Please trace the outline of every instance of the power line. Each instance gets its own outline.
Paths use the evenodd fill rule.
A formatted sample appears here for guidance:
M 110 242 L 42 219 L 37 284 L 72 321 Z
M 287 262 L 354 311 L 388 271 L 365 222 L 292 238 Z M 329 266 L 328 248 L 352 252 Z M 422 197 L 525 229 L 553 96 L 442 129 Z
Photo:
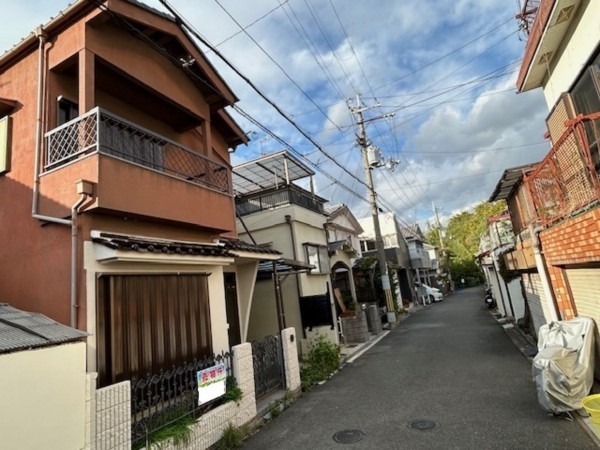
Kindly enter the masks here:
M 324 149 L 304 130 L 294 121 L 273 101 L 265 94 L 246 76 L 232 63 L 196 31 L 195 28 L 179 15 L 173 8 L 167 0 L 159 0 L 175 17 L 178 23 L 186 27 L 190 33 L 206 46 L 212 49 L 216 56 L 217 56 L 246 83 L 265 101 L 274 108 L 277 112 L 312 144 L 321 151 L 321 153 L 333 162 L 350 176 L 357 179 L 362 185 L 367 186 L 365 182 L 359 179 L 346 168 L 342 166 L 339 162 Z
M 312 98 L 289 74 L 261 45 L 248 31 L 244 29 L 241 25 L 218 0 L 214 0 L 217 4 L 227 15 L 241 30 L 262 52 L 271 62 L 277 66 L 286 77 L 323 115 L 323 116 L 341 132 L 342 130 Z
M 395 84 L 424 69 L 443 60 L 448 57 L 483 38 L 500 28 L 507 23 L 515 19 L 512 16 L 509 18 L 490 30 L 466 43 L 436 59 L 418 68 L 396 80 L 378 87 L 377 90 Z

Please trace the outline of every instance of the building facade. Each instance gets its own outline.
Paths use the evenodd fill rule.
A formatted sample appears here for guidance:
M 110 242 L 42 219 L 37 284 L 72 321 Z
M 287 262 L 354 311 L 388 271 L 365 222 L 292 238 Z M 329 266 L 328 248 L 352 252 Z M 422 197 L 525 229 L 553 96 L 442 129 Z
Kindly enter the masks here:
M 0 282 L 4 298 L 20 309 L 38 311 L 58 321 L 89 333 L 87 341 L 88 371 L 98 371 L 100 387 L 230 348 L 231 332 L 243 328 L 227 306 L 248 311 L 259 259 L 277 257 L 273 252 L 235 244 L 236 229 L 229 150 L 247 141 L 245 135 L 223 108 L 238 99 L 175 19 L 132 0 L 107 0 L 100 7 L 83 0 L 74 3 L 0 57 L 0 161 L 0 203 L 12 206 L 1 208 Z

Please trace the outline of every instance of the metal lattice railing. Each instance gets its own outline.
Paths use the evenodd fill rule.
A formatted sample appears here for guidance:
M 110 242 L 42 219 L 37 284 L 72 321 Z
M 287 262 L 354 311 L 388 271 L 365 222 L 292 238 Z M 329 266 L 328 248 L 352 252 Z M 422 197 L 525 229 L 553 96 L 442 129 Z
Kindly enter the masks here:
M 218 364 L 225 364 L 227 375 L 232 377 L 232 353 L 223 353 L 208 357 L 165 370 L 155 374 L 148 374 L 144 377 L 131 379 L 131 388 L 132 440 L 135 448 L 140 448 L 140 444 L 147 442 L 148 436 L 186 416 L 197 418 L 213 406 L 223 400 L 218 399 L 199 406 L 198 397 L 198 382 L 197 375 L 199 371 L 209 368 Z
M 147 130 L 99 108 L 95 109 L 45 134 L 46 144 L 45 171 L 55 169 L 84 155 L 94 152 L 108 155 L 200 185 L 229 193 L 229 172 L 227 167 L 175 142 Z
M 600 200 L 600 181 L 598 177 L 598 135 L 594 140 L 593 146 L 589 145 L 588 132 L 596 133 L 597 124 L 600 119 L 600 112 L 585 116 L 579 116 L 568 124 L 567 128 L 561 137 L 557 141 L 547 156 L 525 180 L 533 199 L 537 216 L 545 226 L 552 224 L 582 209 L 594 204 Z

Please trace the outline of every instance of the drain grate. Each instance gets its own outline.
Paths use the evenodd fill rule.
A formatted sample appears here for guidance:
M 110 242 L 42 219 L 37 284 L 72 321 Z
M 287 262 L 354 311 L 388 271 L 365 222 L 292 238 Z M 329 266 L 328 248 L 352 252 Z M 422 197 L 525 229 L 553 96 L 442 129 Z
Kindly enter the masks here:
M 333 440 L 339 443 L 344 444 L 350 444 L 358 442 L 363 439 L 364 435 L 360 430 L 345 430 L 337 432 L 333 436 Z
M 433 421 L 425 419 L 416 419 L 408 422 L 408 426 L 411 428 L 421 431 L 427 431 L 435 429 L 439 426 L 438 425 L 437 423 Z

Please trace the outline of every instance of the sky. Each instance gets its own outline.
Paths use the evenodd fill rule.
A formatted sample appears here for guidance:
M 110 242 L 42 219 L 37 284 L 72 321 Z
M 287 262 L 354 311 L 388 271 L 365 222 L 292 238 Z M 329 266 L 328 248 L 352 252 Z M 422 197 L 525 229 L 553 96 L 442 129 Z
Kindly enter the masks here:
M 284 148 L 307 162 L 314 171 L 317 194 L 335 204 L 347 204 L 358 219 L 370 215 L 361 151 L 356 142 L 357 126 L 356 106 L 360 105 L 370 143 L 379 148 L 385 161 L 399 161 L 372 171 L 380 209 L 394 212 L 406 223 L 418 222 L 424 229 L 432 221 L 434 204 L 443 220 L 489 198 L 504 169 L 542 160 L 550 148 L 543 138 L 548 111 L 541 90 L 516 94 L 515 82 L 526 41 L 516 22 L 517 2 L 490 0 L 379 0 L 375 2 L 349 0 L 167 0 L 171 6 L 255 86 L 255 90 L 208 48 L 199 44 L 240 100 L 230 112 L 252 140 L 247 146 L 239 146 L 232 155 L 234 165 Z M 0 55 L 68 5 L 68 0 L 23 0 L 3 3 L 5 21 L 0 32 Z M 146 4 L 166 12 L 159 0 L 146 0 Z

